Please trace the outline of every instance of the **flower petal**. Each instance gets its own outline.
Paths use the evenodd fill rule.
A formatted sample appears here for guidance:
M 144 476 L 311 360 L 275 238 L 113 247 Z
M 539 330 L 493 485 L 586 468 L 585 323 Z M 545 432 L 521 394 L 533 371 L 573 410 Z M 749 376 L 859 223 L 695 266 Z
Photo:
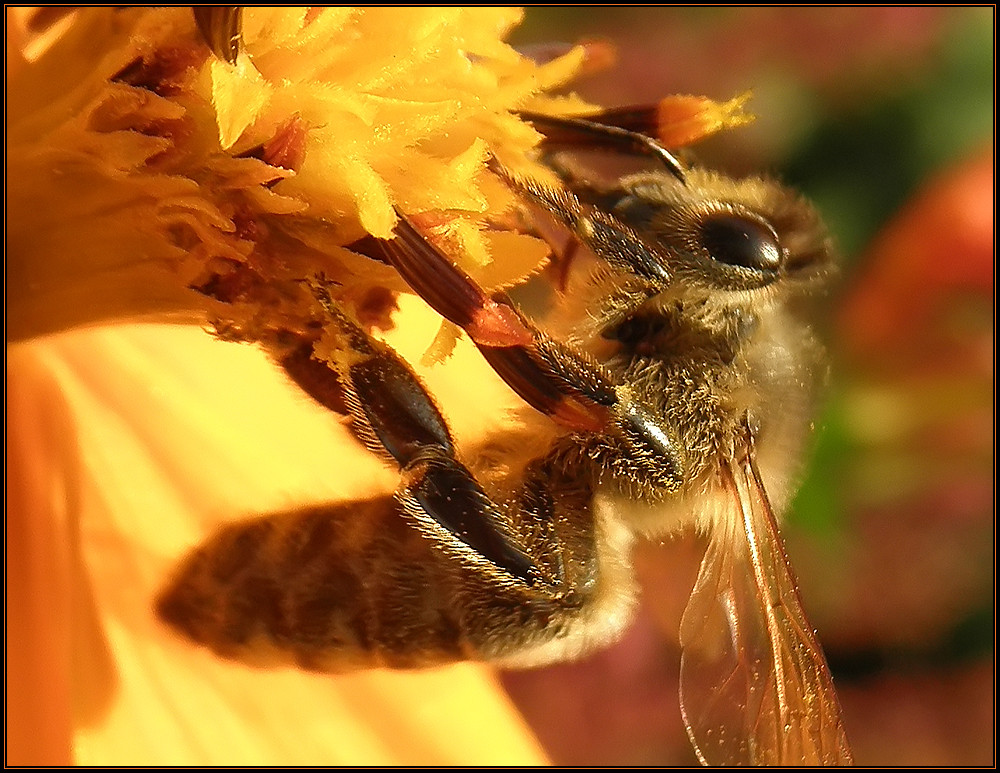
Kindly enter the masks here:
M 72 745 L 76 764 L 351 764 L 539 764 L 545 759 L 487 670 L 470 664 L 414 673 L 371 672 L 332 676 L 286 669 L 266 670 L 222 661 L 176 637 L 153 616 L 152 599 L 170 573 L 174 562 L 217 524 L 250 513 L 392 489 L 398 476 L 354 442 L 331 414 L 296 395 L 280 372 L 254 348 L 221 343 L 193 328 L 136 327 L 76 333 L 12 349 L 8 448 L 22 461 L 9 469 L 9 488 L 24 504 L 12 535 L 31 533 L 11 543 L 28 562 L 13 586 L 23 604 L 11 606 L 13 630 L 41 632 L 18 662 L 35 666 L 20 673 L 42 678 L 33 700 L 44 701 L 47 726 L 53 737 L 27 761 L 66 761 L 71 707 L 76 725 Z M 73 652 L 85 653 L 81 663 L 70 661 Z

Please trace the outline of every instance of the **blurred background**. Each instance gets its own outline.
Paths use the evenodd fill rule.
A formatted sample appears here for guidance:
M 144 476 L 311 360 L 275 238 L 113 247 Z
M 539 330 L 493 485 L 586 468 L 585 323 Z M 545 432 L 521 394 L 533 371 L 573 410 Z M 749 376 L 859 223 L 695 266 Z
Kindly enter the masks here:
M 526 50 L 541 43 L 607 40 L 618 50 L 616 65 L 575 85 L 581 96 L 608 106 L 652 102 L 667 94 L 691 93 L 724 100 L 752 88 L 756 123 L 718 135 L 695 149 L 704 162 L 733 174 L 766 171 L 803 190 L 820 208 L 838 245 L 843 268 L 829 297 L 821 329 L 833 356 L 832 378 L 818 423 L 813 459 L 783 533 L 809 616 L 818 630 L 835 676 L 856 761 L 859 765 L 988 765 L 994 763 L 994 214 L 994 10 L 990 8 L 588 8 L 532 8 L 512 40 Z M 638 621 L 620 645 L 580 663 L 504 675 L 505 686 L 557 764 L 679 765 L 696 763 L 681 722 L 677 696 L 678 624 L 705 545 L 687 535 L 661 545 L 645 544 L 636 558 L 645 591 Z

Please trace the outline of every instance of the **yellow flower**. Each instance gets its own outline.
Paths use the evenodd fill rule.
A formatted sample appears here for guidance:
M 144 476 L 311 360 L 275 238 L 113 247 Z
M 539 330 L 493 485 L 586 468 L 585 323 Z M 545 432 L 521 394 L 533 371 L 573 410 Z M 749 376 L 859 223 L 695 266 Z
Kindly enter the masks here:
M 96 322 L 119 325 L 8 346 L 8 761 L 21 764 L 527 764 L 545 762 L 543 754 L 484 668 L 467 664 L 420 673 L 371 672 L 332 677 L 287 670 L 265 671 L 223 661 L 175 637 L 153 615 L 151 602 L 176 560 L 221 522 L 251 513 L 393 489 L 397 476 L 357 446 L 333 417 L 297 394 L 258 349 L 229 346 L 201 332 L 207 321 L 265 332 L 309 315 L 299 280 L 321 272 L 351 298 L 377 285 L 400 290 L 397 277 L 343 247 L 366 233 L 389 236 L 395 211 L 436 212 L 462 266 L 492 287 L 533 271 L 546 252 L 533 238 L 483 233 L 482 217 L 510 206 L 510 194 L 484 170 L 488 153 L 517 169 L 538 136 L 509 113 L 517 107 L 546 108 L 539 91 L 567 79 L 583 60 L 580 51 L 539 67 L 500 42 L 520 13 L 496 9 L 247 9 L 241 55 L 233 66 L 209 54 L 188 9 L 76 10 L 51 40 L 8 39 L 7 234 L 8 343 Z M 248 266 L 270 294 L 225 305 L 191 288 Z M 427 312 L 418 310 L 396 345 L 414 360 L 430 346 L 435 324 Z M 127 327 L 128 320 L 185 322 L 192 327 Z M 494 377 L 460 344 L 456 358 L 465 358 L 502 392 Z M 490 261 L 497 243 L 505 250 L 505 261 Z
M 554 102 L 539 92 L 568 80 L 584 61 L 579 49 L 540 67 L 500 41 L 521 13 L 502 9 L 245 9 L 242 52 L 233 66 L 211 54 L 187 8 L 82 9 L 49 48 L 14 70 L 8 88 L 8 337 L 16 339 L 95 321 L 134 318 L 203 323 L 207 312 L 267 326 L 304 315 L 307 294 L 293 282 L 321 271 L 353 298 L 375 284 L 402 289 L 397 278 L 343 247 L 366 234 L 390 237 L 397 208 L 410 213 L 442 212 L 459 248 L 454 255 L 474 277 L 506 284 L 533 270 L 546 254 L 542 245 L 531 237 L 504 235 L 504 261 L 491 261 L 493 237 L 481 231 L 482 216 L 509 208 L 512 194 L 484 168 L 489 153 L 513 169 L 524 169 L 538 133 L 509 113 L 514 109 L 555 110 Z M 260 302 L 254 310 L 222 309 L 189 287 L 248 268 L 282 296 L 263 321 Z

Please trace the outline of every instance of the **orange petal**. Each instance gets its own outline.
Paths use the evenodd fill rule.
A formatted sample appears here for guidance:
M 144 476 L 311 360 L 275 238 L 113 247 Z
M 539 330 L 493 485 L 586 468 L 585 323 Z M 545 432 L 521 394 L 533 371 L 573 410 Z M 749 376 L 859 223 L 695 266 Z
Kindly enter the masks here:
M 336 676 L 261 669 L 222 661 L 176 637 L 154 618 L 150 602 L 177 559 L 222 521 L 289 505 L 355 496 L 394 487 L 397 476 L 348 438 L 336 418 L 294 393 L 281 373 L 253 347 L 222 344 L 196 329 L 153 326 L 86 331 L 12 348 L 9 352 L 8 447 L 9 456 L 8 609 L 8 759 L 36 763 L 206 765 L 210 764 L 403 765 L 544 764 L 545 757 L 485 667 L 467 664 L 416 673 L 367 672 Z

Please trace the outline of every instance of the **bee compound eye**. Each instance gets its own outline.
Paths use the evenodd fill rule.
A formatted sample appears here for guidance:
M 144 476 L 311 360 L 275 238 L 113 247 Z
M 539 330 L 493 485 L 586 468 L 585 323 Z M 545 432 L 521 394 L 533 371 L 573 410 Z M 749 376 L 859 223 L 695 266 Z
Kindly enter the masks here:
M 718 213 L 707 216 L 701 221 L 699 230 L 702 244 L 715 261 L 729 265 L 742 267 L 759 271 L 772 272 L 777 271 L 781 264 L 782 254 L 777 235 L 768 225 L 760 221 L 736 214 Z

